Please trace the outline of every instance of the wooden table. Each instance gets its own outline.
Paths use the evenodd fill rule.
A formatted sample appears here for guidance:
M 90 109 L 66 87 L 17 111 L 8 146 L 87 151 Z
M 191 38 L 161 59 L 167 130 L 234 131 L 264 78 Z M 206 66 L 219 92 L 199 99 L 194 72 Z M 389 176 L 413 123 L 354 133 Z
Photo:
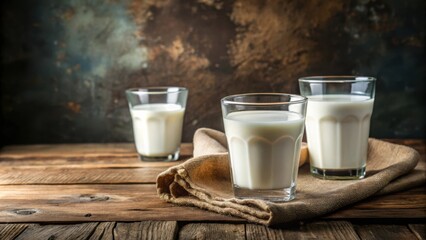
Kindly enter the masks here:
M 53 145 L 7 146 L 0 150 L 0 239 L 165 239 L 337 239 L 426 239 L 425 229 L 426 201 L 425 188 L 418 188 L 386 196 L 371 198 L 326 216 L 316 219 L 273 228 L 248 223 L 242 219 L 221 215 L 191 207 L 181 207 L 161 201 L 156 194 L 155 181 L 157 174 L 171 166 L 181 162 L 152 163 L 139 161 L 132 144 L 63 144 Z M 425 159 L 425 140 L 390 140 L 393 142 L 414 147 L 421 153 L 423 162 Z M 190 157 L 193 147 L 189 144 L 182 144 L 182 159 Z

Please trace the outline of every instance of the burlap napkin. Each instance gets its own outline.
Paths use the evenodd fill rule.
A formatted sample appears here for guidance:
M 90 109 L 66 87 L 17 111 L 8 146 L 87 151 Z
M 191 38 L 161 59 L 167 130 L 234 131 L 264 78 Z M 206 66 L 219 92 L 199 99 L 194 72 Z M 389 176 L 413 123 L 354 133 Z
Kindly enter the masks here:
M 160 197 L 169 202 L 184 205 L 194 206 L 219 213 L 243 218 L 256 223 L 271 225 L 310 218 L 326 214 L 376 194 L 385 194 L 406 189 L 424 184 L 426 180 L 425 165 L 424 161 L 418 164 L 420 157 L 419 153 L 411 148 L 374 139 L 369 139 L 369 150 L 367 164 L 367 177 L 361 180 L 349 180 L 345 181 L 323 180 L 310 176 L 308 163 L 299 168 L 296 199 L 290 202 L 276 203 L 261 200 L 249 199 L 244 200 L 233 198 L 231 184 L 226 139 L 223 133 L 210 129 L 204 129 L 197 130 L 194 136 L 194 158 L 186 161 L 179 165 L 170 168 L 157 177 L 157 190 Z

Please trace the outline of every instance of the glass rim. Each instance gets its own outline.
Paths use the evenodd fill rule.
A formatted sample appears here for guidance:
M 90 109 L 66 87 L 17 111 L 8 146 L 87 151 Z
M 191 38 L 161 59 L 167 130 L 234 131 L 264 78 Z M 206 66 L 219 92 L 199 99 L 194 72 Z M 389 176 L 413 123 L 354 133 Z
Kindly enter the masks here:
M 303 77 L 298 79 L 299 82 L 318 83 L 347 83 L 366 82 L 372 82 L 376 81 L 376 78 L 367 76 L 344 75 L 338 75 L 332 76 L 334 75 L 331 75 L 327 76 L 315 76 Z
M 285 105 L 301 103 L 305 103 L 307 102 L 307 98 L 303 96 L 294 94 L 280 93 L 247 93 L 243 94 L 236 94 L 227 96 L 221 99 L 222 104 L 226 105 L 230 104 L 234 105 L 265 106 L 281 105 Z M 229 100 L 236 97 L 253 96 L 269 96 L 288 96 L 296 98 L 297 99 L 293 101 L 289 101 L 261 102 L 242 102 L 233 100 Z
M 166 86 L 162 87 L 152 87 L 136 88 L 132 88 L 126 89 L 126 93 L 145 94 L 164 94 L 173 93 L 186 92 L 188 91 L 187 88 L 182 87 L 170 86 Z

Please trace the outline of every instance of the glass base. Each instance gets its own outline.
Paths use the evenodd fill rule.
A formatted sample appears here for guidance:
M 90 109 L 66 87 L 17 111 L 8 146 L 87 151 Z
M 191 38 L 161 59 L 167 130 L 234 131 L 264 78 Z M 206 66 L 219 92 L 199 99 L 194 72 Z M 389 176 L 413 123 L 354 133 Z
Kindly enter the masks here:
M 150 162 L 160 162 L 175 161 L 179 159 L 179 151 L 176 152 L 172 154 L 170 154 L 166 156 L 149 156 L 138 154 L 140 159 L 140 160 Z
M 322 179 L 329 180 L 350 180 L 361 179 L 365 177 L 366 170 L 365 166 L 361 168 L 357 169 L 322 169 L 311 166 L 310 168 L 311 174 L 315 177 Z
M 243 199 L 260 199 L 275 202 L 283 202 L 290 201 L 294 199 L 296 194 L 296 186 L 288 187 L 290 188 L 274 189 L 251 189 L 241 188 L 236 185 L 234 185 L 234 195 L 236 198 Z

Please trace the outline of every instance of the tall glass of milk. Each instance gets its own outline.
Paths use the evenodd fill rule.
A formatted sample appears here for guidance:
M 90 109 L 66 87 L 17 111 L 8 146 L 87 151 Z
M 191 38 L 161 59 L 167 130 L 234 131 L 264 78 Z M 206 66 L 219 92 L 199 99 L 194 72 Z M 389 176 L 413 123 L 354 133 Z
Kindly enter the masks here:
M 135 143 L 137 151 L 141 160 L 146 161 L 173 161 L 178 159 L 180 147 L 183 121 L 188 92 L 187 88 L 177 87 L 153 87 L 149 88 L 135 88 L 126 90 L 126 94 L 132 119 Z
M 229 149 L 230 165 L 234 195 L 238 198 L 256 198 L 274 201 L 289 201 L 295 197 L 296 184 L 302 136 L 303 136 L 306 107 L 306 98 L 301 96 L 277 93 L 251 93 L 225 97 L 221 101 L 225 132 Z
M 344 76 L 321 76 L 317 77 L 305 77 L 299 79 L 300 93 L 308 98 L 308 102 L 306 120 L 306 129 L 311 171 L 314 176 L 324 179 L 362 179 L 365 175 L 366 163 L 367 157 L 369 132 L 374 100 L 376 79 L 372 77 Z

